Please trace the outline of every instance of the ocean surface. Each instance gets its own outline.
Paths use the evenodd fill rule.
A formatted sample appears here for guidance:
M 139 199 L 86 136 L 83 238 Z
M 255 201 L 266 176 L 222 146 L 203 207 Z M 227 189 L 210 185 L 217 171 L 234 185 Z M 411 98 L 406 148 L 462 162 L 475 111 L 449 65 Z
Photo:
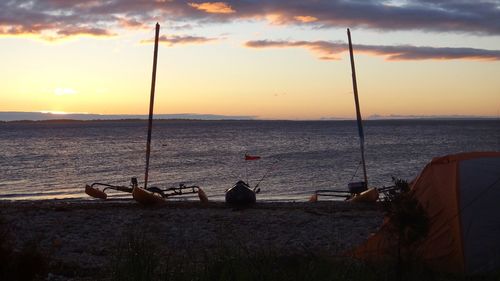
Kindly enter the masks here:
M 257 198 L 261 200 L 289 200 L 306 201 L 315 190 L 332 188 L 346 190 L 348 182 L 361 180 L 359 140 L 355 121 L 205 121 L 159 120 L 154 123 L 150 164 L 149 185 L 164 188 L 177 186 L 181 183 L 199 185 L 212 200 L 224 200 L 224 191 L 241 178 L 254 186 L 260 181 L 261 192 Z M 66 122 L 50 122 L 0 123 L 0 200 L 31 200 L 65 198 L 92 200 L 84 192 L 84 185 L 99 182 L 128 186 L 131 177 L 137 177 L 141 184 L 144 178 L 147 120 L 137 121 Z M 412 180 L 433 157 L 468 151 L 500 151 L 500 120 L 492 120 L 376 120 L 364 121 L 367 170 L 370 186 L 391 186 L 391 176 Z M 244 154 L 261 156 L 260 160 L 244 161 Z M 130 197 L 130 194 L 110 192 L 110 198 Z M 195 200 L 194 196 L 188 196 L 184 200 Z

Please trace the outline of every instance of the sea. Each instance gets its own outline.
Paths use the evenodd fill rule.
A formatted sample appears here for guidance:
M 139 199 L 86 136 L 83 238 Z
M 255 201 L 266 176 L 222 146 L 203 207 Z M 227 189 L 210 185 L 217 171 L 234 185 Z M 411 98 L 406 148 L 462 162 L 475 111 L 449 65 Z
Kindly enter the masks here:
M 360 141 L 355 121 L 266 121 L 244 120 L 203 121 L 191 120 L 155 120 L 153 124 L 148 186 L 163 188 L 177 187 L 181 184 L 200 186 L 211 200 L 224 201 L 224 192 L 239 180 L 247 181 L 252 187 L 258 184 L 261 190 L 257 200 L 280 201 L 305 201 L 318 189 L 347 190 L 348 183 L 362 180 Z M 137 177 L 141 185 L 145 179 L 147 120 L 121 120 L 117 121 L 74 121 L 0 122 L 0 200 L 33 200 L 54 199 L 97 200 L 86 196 L 84 186 L 96 182 L 129 186 L 131 177 Z M 417 119 L 413 120 L 369 120 L 364 122 L 366 167 L 369 185 L 377 187 L 391 186 L 393 177 L 411 181 L 435 157 L 470 151 L 500 151 L 500 119 L 472 120 L 439 120 Z M 110 191 L 109 198 L 131 198 L 130 194 Z M 196 200 L 195 196 L 190 195 L 173 198 L 173 200 Z M 259 160 L 246 161 L 244 155 L 261 156 Z

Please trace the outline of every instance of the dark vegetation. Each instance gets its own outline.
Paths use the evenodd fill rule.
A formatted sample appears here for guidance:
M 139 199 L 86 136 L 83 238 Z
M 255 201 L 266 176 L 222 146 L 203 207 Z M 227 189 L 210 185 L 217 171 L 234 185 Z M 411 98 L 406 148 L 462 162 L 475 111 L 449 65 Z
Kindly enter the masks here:
M 229 246 L 222 244 L 216 249 L 211 251 L 202 251 L 195 254 L 181 254 L 162 250 L 155 247 L 155 239 L 139 232 L 132 232 L 118 243 L 106 276 L 101 276 L 103 280 L 145 281 L 150 280 L 207 281 L 245 281 L 288 280 L 292 281 L 307 280 L 321 281 L 325 280 L 370 280 L 379 281 L 406 280 L 410 281 L 425 280 L 445 281 L 458 280 L 470 281 L 483 280 L 500 280 L 500 274 L 493 274 L 485 276 L 474 276 L 470 277 L 445 274 L 431 271 L 419 263 L 406 264 L 402 275 L 398 264 L 387 263 L 375 265 L 365 263 L 342 256 L 309 253 L 301 255 L 283 255 L 270 249 L 263 251 L 253 251 L 247 247 L 240 245 Z
M 399 192 L 386 194 L 386 195 L 382 202 L 382 206 L 385 214 L 391 221 L 390 228 L 391 235 L 398 241 L 399 247 L 407 251 L 412 252 L 415 245 L 423 239 L 425 238 L 429 230 L 429 219 L 424 209 L 409 191 L 409 185 L 407 181 L 395 178 L 392 179 Z
M 406 279 L 407 272 L 411 272 L 413 266 L 422 264 L 416 253 L 417 244 L 422 241 L 427 235 L 430 223 L 429 218 L 423 207 L 419 203 L 410 192 L 410 188 L 407 181 L 393 177 L 392 179 L 396 188 L 396 192 L 386 194 L 382 202 L 382 206 L 385 216 L 389 218 L 390 224 L 388 224 L 388 232 L 395 246 L 393 251 L 388 254 L 390 259 L 389 262 L 393 264 L 396 271 L 397 280 L 401 280 Z
M 28 241 L 24 242 L 18 250 L 15 249 L 14 244 L 14 238 L 11 233 L 9 226 L 0 215 L 0 280 L 16 280 L 20 281 L 31 280 L 44 280 L 48 273 L 49 258 L 41 252 L 37 240 Z
M 211 252 L 205 251 L 200 252 L 196 255 L 189 255 L 170 252 L 163 252 L 155 247 L 150 238 L 145 238 L 144 234 L 132 232 L 127 238 L 118 244 L 110 269 L 110 280 L 177 280 L 181 281 L 196 280 L 314 280 L 365 280 L 364 276 L 359 275 L 362 265 L 354 262 L 348 262 L 338 258 L 314 255 L 297 256 L 291 255 L 281 255 L 270 250 L 254 252 L 243 246 L 234 246 L 221 245 Z

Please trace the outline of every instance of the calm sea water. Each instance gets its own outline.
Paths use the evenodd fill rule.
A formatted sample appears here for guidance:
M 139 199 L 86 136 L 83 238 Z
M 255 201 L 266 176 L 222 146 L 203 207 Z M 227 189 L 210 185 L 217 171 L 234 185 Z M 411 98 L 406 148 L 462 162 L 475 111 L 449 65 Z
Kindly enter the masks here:
M 253 186 L 267 173 L 260 185 L 262 189 L 258 199 L 277 200 L 305 200 L 317 189 L 331 188 L 346 189 L 349 181 L 362 179 L 361 168 L 356 172 L 360 161 L 359 142 L 355 121 L 324 121 L 312 122 L 270 121 L 156 121 L 153 129 L 150 171 L 150 185 L 161 187 L 175 187 L 180 183 L 200 185 L 212 200 L 223 200 L 224 191 L 240 179 L 248 180 Z M 102 182 L 127 186 L 131 177 L 138 177 L 141 183 L 144 177 L 146 135 L 147 127 L 146 121 L 47 123 L 0 123 L 0 199 L 19 199 L 76 198 L 89 199 L 84 192 L 85 183 Z M 392 176 L 412 180 L 432 157 L 467 151 L 500 151 L 500 120 L 455 120 L 451 121 L 423 120 L 365 121 L 366 157 L 370 185 L 379 186 L 390 185 Z M 244 153 L 262 156 L 260 161 L 244 161 Z M 123 197 L 125 194 L 111 193 L 111 197 Z

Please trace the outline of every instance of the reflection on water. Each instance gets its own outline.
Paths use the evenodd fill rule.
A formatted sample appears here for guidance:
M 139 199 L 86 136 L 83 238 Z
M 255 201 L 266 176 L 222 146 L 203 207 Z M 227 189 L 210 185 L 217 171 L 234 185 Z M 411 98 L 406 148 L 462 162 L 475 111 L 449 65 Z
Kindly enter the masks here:
M 267 171 L 268 175 L 260 185 L 262 190 L 258 198 L 270 200 L 306 200 L 315 189 L 334 188 L 345 189 L 358 167 L 360 155 L 355 121 L 288 122 L 283 121 L 159 121 L 154 124 L 150 170 L 150 183 L 162 187 L 176 187 L 180 183 L 200 185 L 211 199 L 223 200 L 224 191 L 239 179 L 249 180 L 254 186 Z M 60 198 L 87 198 L 83 188 L 87 183 L 102 182 L 127 186 L 131 177 L 138 177 L 140 182 L 144 177 L 146 121 L 59 123 L 0 123 L 0 198 L 30 200 Z M 380 186 L 389 184 L 392 175 L 411 180 L 431 158 L 451 153 L 479 150 L 500 150 L 500 120 L 464 121 L 399 120 L 395 121 L 365 121 L 367 169 L 371 185 Z M 263 156 L 261 160 L 244 162 L 243 157 L 245 153 Z M 131 195 L 110 192 L 110 198 L 127 197 Z M 353 180 L 360 179 L 362 173 L 359 169 Z

